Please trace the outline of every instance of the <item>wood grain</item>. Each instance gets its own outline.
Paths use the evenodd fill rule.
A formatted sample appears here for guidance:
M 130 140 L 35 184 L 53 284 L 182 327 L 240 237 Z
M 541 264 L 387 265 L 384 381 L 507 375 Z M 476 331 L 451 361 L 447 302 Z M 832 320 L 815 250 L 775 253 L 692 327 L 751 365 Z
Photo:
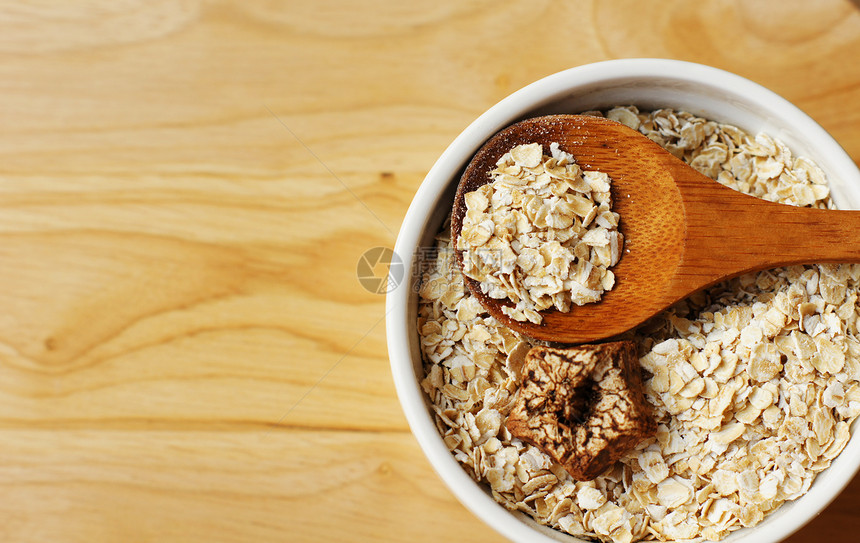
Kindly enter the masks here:
M 409 434 L 390 380 L 384 337 L 382 297 L 365 291 L 355 278 L 358 259 L 370 247 L 391 247 L 402 217 L 423 176 L 450 141 L 482 111 L 515 89 L 563 68 L 603 59 L 650 55 L 704 62 L 745 75 L 790 99 L 823 124 L 857 161 L 860 150 L 860 9 L 850 0 L 741 2 L 732 0 L 641 2 L 619 0 L 559 2 L 440 1 L 432 4 L 379 1 L 173 0 L 106 2 L 0 2 L 0 479 L 0 540 L 21 542 L 110 541 L 501 541 L 501 537 L 469 514 L 440 483 Z M 833 543 L 852 542 L 859 527 L 860 486 L 856 482 L 794 541 L 825 534 Z

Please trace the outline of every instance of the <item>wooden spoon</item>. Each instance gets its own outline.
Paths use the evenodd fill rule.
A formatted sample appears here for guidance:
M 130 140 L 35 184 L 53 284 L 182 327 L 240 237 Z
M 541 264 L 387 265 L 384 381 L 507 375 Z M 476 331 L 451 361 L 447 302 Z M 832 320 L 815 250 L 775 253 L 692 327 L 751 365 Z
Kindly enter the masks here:
M 561 343 L 586 343 L 606 339 L 632 329 L 678 301 L 713 284 L 752 271 L 794 264 L 860 262 L 860 211 L 839 211 L 803 208 L 773 203 L 734 191 L 702 175 L 635 130 L 608 119 L 589 116 L 555 115 L 524 120 L 501 131 L 483 146 L 468 165 L 457 187 L 451 224 L 453 245 L 455 249 L 466 210 L 464 195 L 491 181 L 488 175 L 500 157 L 516 145 L 537 142 L 547 150 L 553 141 L 572 155 L 584 170 L 597 170 L 610 175 L 613 210 L 620 214 L 620 230 L 626 239 L 621 259 L 613 269 L 617 284 L 599 302 L 573 307 L 570 312 L 544 311 L 541 325 L 513 320 L 500 311 L 503 304 L 512 305 L 508 300 L 494 300 L 483 293 L 478 282 L 464 275 L 466 285 L 485 308 L 501 323 L 532 338 Z M 462 253 L 456 250 L 457 263 L 462 268 Z

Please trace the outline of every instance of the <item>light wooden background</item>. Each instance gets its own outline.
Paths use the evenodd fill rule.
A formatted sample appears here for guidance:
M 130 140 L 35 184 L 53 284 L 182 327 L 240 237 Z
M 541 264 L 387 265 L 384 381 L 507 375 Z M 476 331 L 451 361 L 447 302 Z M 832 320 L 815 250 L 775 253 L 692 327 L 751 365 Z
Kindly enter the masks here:
M 406 427 L 390 378 L 384 335 L 383 297 L 363 291 L 356 278 L 356 262 L 366 249 L 391 246 L 409 201 L 433 161 L 459 132 L 486 108 L 526 83 L 571 66 L 610 58 L 644 56 L 680 58 L 725 68 L 760 82 L 795 102 L 828 129 L 855 159 L 860 159 L 860 6 L 851 0 L 548 1 L 347 1 L 45 0 L 0 3 L 0 541 L 27 542 L 469 541 L 475 543 L 502 540 L 463 508 L 435 476 Z M 860 478 L 820 517 L 791 541 L 855 542 L 860 526 Z

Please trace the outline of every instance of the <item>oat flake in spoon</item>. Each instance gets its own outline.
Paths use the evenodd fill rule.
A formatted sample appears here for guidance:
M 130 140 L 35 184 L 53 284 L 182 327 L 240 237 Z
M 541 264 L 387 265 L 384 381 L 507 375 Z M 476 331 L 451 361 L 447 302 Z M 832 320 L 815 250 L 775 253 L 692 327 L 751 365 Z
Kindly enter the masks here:
M 613 287 L 616 278 L 610 269 L 620 258 L 624 238 L 618 230 L 619 215 L 611 210 L 610 179 L 606 174 L 594 171 L 582 171 L 571 155 L 552 142 L 547 156 L 539 143 L 517 145 L 500 158 L 490 175 L 493 181 L 465 195 L 466 211 L 457 248 L 463 252 L 463 273 L 479 282 L 483 292 L 493 299 L 508 299 L 516 305 L 503 307 L 501 311 L 514 320 L 542 323 L 541 311 L 552 308 L 568 312 L 572 304 L 582 305 L 599 301 L 603 293 Z

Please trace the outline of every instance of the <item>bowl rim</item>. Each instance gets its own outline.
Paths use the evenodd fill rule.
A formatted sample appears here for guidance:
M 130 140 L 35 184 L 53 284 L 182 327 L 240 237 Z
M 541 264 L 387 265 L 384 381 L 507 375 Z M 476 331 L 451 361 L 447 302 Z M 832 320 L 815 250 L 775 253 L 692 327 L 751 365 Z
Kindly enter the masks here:
M 774 92 L 741 76 L 713 67 L 685 61 L 649 58 L 635 58 L 602 61 L 570 68 L 535 81 L 501 100 L 468 125 L 448 146 L 430 169 L 416 192 L 404 218 L 394 249 L 408 270 L 412 269 L 416 249 L 437 202 L 461 167 L 491 135 L 528 112 L 570 93 L 575 89 L 590 84 L 606 84 L 617 80 L 666 78 L 709 87 L 730 95 L 739 95 L 770 110 L 778 110 L 780 117 L 811 141 L 845 179 L 853 178 L 860 187 L 860 171 L 846 151 L 810 116 Z M 386 332 L 391 369 L 398 398 L 412 432 L 435 471 L 464 506 L 497 532 L 513 541 L 545 543 L 582 540 L 542 526 L 522 513 L 513 514 L 497 502 L 472 479 L 449 451 L 438 432 L 418 377 L 414 370 L 409 338 L 415 323 L 410 321 L 408 280 L 386 295 Z M 828 468 L 816 475 L 815 484 L 800 498 L 783 504 L 758 525 L 730 533 L 723 541 L 778 541 L 792 534 L 822 511 L 848 484 L 860 468 L 860 437 L 852 435 L 845 447 Z M 792 509 L 793 515 L 780 515 L 780 522 L 766 522 L 784 508 Z M 793 507 L 802 503 L 804 508 Z

